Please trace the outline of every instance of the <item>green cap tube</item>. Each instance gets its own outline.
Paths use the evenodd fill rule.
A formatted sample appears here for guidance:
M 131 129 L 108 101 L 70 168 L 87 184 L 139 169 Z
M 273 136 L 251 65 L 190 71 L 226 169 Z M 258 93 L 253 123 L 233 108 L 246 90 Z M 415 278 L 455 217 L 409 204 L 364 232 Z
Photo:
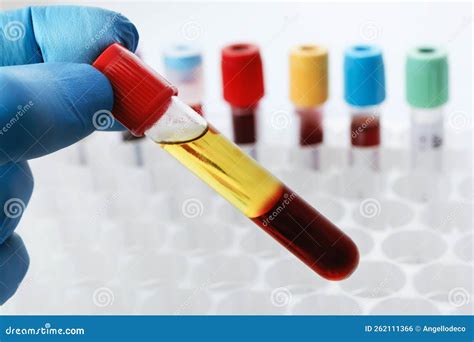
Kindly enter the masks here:
M 411 49 L 408 53 L 406 65 L 406 95 L 408 103 L 412 106 L 418 108 L 434 108 L 444 104 L 448 101 L 448 67 L 447 54 L 445 50 L 436 47 L 428 46 L 421 46 Z

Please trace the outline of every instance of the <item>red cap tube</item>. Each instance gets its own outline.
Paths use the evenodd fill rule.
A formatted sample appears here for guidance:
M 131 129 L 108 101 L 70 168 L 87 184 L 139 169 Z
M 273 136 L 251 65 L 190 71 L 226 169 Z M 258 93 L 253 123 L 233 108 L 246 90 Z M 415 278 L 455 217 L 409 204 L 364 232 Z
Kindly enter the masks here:
M 143 62 L 134 54 L 118 43 L 115 43 L 107 48 L 94 62 L 93 66 L 106 75 L 112 85 L 114 93 L 114 101 L 113 114 L 116 119 L 132 132 L 135 136 L 142 136 L 146 130 L 150 128 L 166 111 L 170 103 L 172 96 L 177 96 L 178 90 L 166 80 Z
M 246 43 L 239 43 L 227 46 L 222 49 L 221 56 L 221 62 L 223 86 L 223 91 L 224 99 L 232 106 L 242 108 L 248 108 L 257 104 L 264 94 L 264 86 L 262 60 L 260 54 L 258 46 Z

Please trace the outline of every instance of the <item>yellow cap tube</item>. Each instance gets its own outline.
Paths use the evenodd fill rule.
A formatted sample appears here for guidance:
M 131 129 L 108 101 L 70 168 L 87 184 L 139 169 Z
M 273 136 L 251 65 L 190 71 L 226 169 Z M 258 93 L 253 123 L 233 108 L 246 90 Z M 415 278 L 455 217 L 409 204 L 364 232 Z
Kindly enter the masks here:
M 318 106 L 324 103 L 328 97 L 328 52 L 326 48 L 316 45 L 305 45 L 296 46 L 290 50 L 290 99 L 297 108 L 308 108 Z

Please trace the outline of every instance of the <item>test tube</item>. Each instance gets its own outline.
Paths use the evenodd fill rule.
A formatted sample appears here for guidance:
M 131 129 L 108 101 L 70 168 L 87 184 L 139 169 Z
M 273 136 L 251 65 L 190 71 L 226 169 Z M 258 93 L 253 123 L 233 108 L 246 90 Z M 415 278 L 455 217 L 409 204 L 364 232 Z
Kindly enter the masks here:
M 169 47 L 165 50 L 163 58 L 165 67 L 165 77 L 179 89 L 179 96 L 182 101 L 187 104 L 197 112 L 202 115 L 203 111 L 202 105 L 204 88 L 203 83 L 202 56 L 200 50 L 194 46 L 183 44 L 177 44 Z
M 412 162 L 413 170 L 427 170 L 440 171 L 442 167 L 442 147 L 444 138 L 443 129 L 443 121 L 444 107 L 448 100 L 448 69 L 447 52 L 443 49 L 430 46 L 422 46 L 411 49 L 408 53 L 406 64 L 406 95 L 407 101 L 411 107 L 411 128 Z
M 264 94 L 264 86 L 262 60 L 260 54 L 258 46 L 247 43 L 238 43 L 223 47 L 221 54 L 221 60 L 223 91 L 224 99 L 230 104 L 232 113 L 232 121 L 234 142 L 255 159 L 256 153 L 255 145 L 257 141 L 257 114 L 258 104 Z
M 323 106 L 328 97 L 328 53 L 326 48 L 315 45 L 301 45 L 293 48 L 290 53 L 290 98 L 295 107 L 296 114 L 298 115 L 300 123 L 299 136 L 299 143 L 302 148 L 310 152 L 309 158 L 305 158 L 309 163 L 309 167 L 316 169 L 320 169 L 320 147 L 323 142 Z
M 341 280 L 352 274 L 358 264 L 359 256 L 357 247 L 349 237 L 311 206 L 272 175 L 238 147 L 222 135 L 202 117 L 178 98 L 176 88 L 147 66 L 135 55 L 118 44 L 113 44 L 104 51 L 93 64 L 108 77 L 113 87 L 115 99 L 113 112 L 116 118 L 134 134 L 140 136 L 144 134 L 168 152 L 249 218 L 320 275 L 331 280 Z
M 378 47 L 371 45 L 357 45 L 349 47 L 345 52 L 344 63 L 345 100 L 350 107 L 351 121 L 350 127 L 351 147 L 350 164 L 357 169 L 367 169 L 377 171 L 379 168 L 379 146 L 381 142 L 380 121 L 381 110 L 380 106 L 385 99 L 385 84 L 384 65 L 382 56 L 382 52 Z

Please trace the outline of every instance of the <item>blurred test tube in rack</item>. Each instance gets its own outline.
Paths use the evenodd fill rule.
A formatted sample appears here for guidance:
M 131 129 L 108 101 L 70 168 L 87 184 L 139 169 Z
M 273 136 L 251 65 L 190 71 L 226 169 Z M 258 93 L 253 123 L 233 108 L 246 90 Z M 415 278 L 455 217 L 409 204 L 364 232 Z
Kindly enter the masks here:
M 351 148 L 349 157 L 352 183 L 347 186 L 353 191 L 357 197 L 365 197 L 378 191 L 380 160 L 381 130 L 380 124 L 381 106 L 386 97 L 384 64 L 381 50 L 377 47 L 372 45 L 355 45 L 346 49 L 344 57 L 344 96 L 350 112 L 350 134 Z
M 202 105 L 204 93 L 204 86 L 202 62 L 202 56 L 201 52 L 198 48 L 191 45 L 183 44 L 176 44 L 170 46 L 164 51 L 163 58 L 165 69 L 165 77 L 178 88 L 179 94 L 179 98 L 200 114 L 204 114 Z
M 321 146 L 324 134 L 323 129 L 323 106 L 328 97 L 328 53 L 326 48 L 315 45 L 301 45 L 293 48 L 290 53 L 290 97 L 300 121 L 299 138 L 299 145 L 306 151 L 310 152 L 309 158 L 304 158 L 310 168 L 316 169 L 320 169 L 321 157 Z
M 260 54 L 259 47 L 253 44 L 245 43 L 237 43 L 226 46 L 222 49 L 221 56 L 223 91 L 224 99 L 231 105 L 234 142 L 238 145 L 253 158 L 256 158 L 255 145 L 257 141 L 257 118 L 258 104 L 264 94 L 264 85 L 262 60 Z
M 412 165 L 415 170 L 422 169 L 436 171 L 440 171 L 442 167 L 442 149 L 444 138 L 443 116 L 445 104 L 448 100 L 448 69 L 447 52 L 443 49 L 430 46 L 422 46 L 411 49 L 408 53 L 406 63 L 406 99 L 411 108 L 411 133 Z

